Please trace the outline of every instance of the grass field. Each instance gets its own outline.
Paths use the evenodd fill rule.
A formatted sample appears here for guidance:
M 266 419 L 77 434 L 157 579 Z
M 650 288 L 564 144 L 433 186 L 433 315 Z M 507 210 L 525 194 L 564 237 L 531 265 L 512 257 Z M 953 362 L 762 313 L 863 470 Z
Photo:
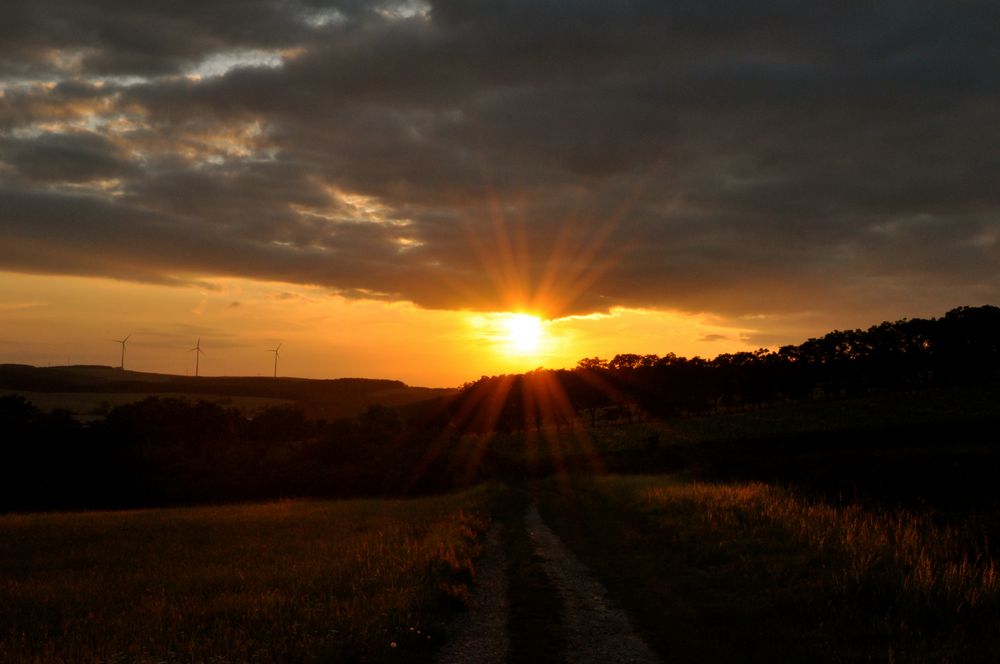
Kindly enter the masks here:
M 639 418 L 632 422 L 599 423 L 592 428 L 584 417 L 571 426 L 549 427 L 491 436 L 491 444 L 497 459 L 530 467 L 533 460 L 537 463 L 551 462 L 557 456 L 580 468 L 593 467 L 585 458 L 597 456 L 613 461 L 616 456 L 625 457 L 646 451 L 653 436 L 660 450 L 710 443 L 791 438 L 820 434 L 834 437 L 860 430 L 882 432 L 924 425 L 936 426 L 983 422 L 997 418 L 1000 399 L 1000 385 L 989 384 L 980 386 L 931 389 L 913 393 L 888 392 L 871 394 L 863 397 L 771 404 L 748 409 L 659 420 Z
M 226 507 L 0 516 L 0 662 L 215 662 L 424 661 L 444 635 L 449 614 L 463 603 L 496 489 L 482 488 L 452 496 L 405 501 L 282 502 Z
M 666 477 L 611 477 L 594 480 L 544 484 L 538 495 L 546 519 L 597 573 L 634 618 L 643 634 L 667 660 L 691 662 L 748 661 L 832 661 L 963 662 L 998 661 L 1000 644 L 996 628 L 1000 615 L 1000 578 L 997 566 L 975 534 L 938 526 L 928 517 L 903 511 L 882 512 L 853 507 L 833 507 L 800 499 L 776 487 L 760 484 L 699 484 Z
M 669 662 L 835 662 L 846 661 L 929 662 L 1000 661 L 1000 572 L 987 543 L 1000 534 L 1000 497 L 994 488 L 1000 457 L 995 438 L 997 388 L 961 388 L 910 395 L 882 394 L 863 399 L 801 403 L 677 420 L 552 427 L 492 436 L 444 436 L 423 447 L 400 444 L 359 454 L 375 481 L 408 489 L 425 476 L 430 491 L 494 478 L 507 482 L 446 496 L 414 500 L 294 501 L 223 507 L 0 516 L 0 662 L 192 662 L 429 661 L 463 602 L 483 534 L 494 523 L 502 523 L 509 589 L 510 662 L 557 662 L 569 646 L 560 632 L 562 605 L 522 521 L 525 509 L 533 500 L 556 532 L 593 569 L 645 638 Z M 674 469 L 682 475 L 606 476 L 605 471 L 655 473 Z
M 229 408 L 235 408 L 248 415 L 253 415 L 273 406 L 288 405 L 295 402 L 287 399 L 247 396 L 233 396 L 186 393 L 169 394 L 133 392 L 110 393 L 92 392 L 36 392 L 20 390 L 3 390 L 2 394 L 14 394 L 22 397 L 44 413 L 59 409 L 69 410 L 79 421 L 87 422 L 101 419 L 110 409 L 127 404 L 134 403 L 152 397 L 178 399 L 194 403 L 200 401 L 205 401 Z
M 664 442 L 680 443 L 785 436 L 818 432 L 834 433 L 863 428 L 889 428 L 912 425 L 974 421 L 996 417 L 1000 394 L 1000 385 L 992 384 L 930 389 L 914 392 L 889 392 L 868 394 L 862 397 L 777 404 L 747 410 L 672 419 L 668 423 L 656 425 Z

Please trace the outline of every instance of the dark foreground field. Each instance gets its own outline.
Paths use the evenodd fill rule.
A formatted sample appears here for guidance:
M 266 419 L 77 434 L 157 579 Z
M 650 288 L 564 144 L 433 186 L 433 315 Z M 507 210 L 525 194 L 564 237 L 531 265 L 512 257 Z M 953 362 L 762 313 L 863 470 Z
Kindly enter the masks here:
M 977 532 L 936 525 L 930 517 L 907 512 L 831 506 L 803 499 L 772 485 L 757 483 L 705 484 L 664 477 L 613 477 L 541 486 L 537 493 L 544 517 L 603 582 L 632 617 L 637 629 L 666 661 L 699 662 L 833 662 L 846 661 L 953 662 L 995 661 L 1000 654 L 1000 641 L 996 629 L 1000 615 L 1000 574 Z
M 620 642 L 624 658 L 637 641 L 662 662 L 984 662 L 1000 660 L 1000 575 L 990 543 L 999 533 L 997 388 L 989 385 L 793 404 L 696 417 L 543 428 L 502 435 L 433 439 L 435 446 L 405 455 L 408 481 L 423 480 L 429 485 L 492 483 L 431 498 L 396 500 L 302 500 L 227 506 L 126 511 L 7 515 L 0 517 L 0 661 L 205 662 L 436 661 L 441 643 L 462 638 L 462 624 L 488 603 L 505 601 L 502 645 L 472 642 L 473 661 L 541 662 L 607 660 L 607 649 Z M 505 597 L 476 597 L 477 576 L 499 546 Z M 591 629 L 580 615 L 618 612 L 634 635 Z M 387 463 L 400 448 L 387 446 L 376 458 Z M 572 595 L 573 586 L 601 600 Z
M 672 476 L 607 476 L 595 478 L 565 476 L 512 489 L 494 486 L 444 497 L 404 501 L 294 501 L 242 506 L 11 516 L 0 517 L 0 662 L 273 662 L 434 661 L 441 645 L 458 636 L 461 617 L 501 598 L 474 596 L 490 523 L 500 523 L 507 600 L 502 660 L 470 658 L 461 661 L 552 662 L 581 651 L 606 652 L 621 637 L 573 632 L 581 607 L 568 604 L 563 576 L 584 576 L 629 623 L 639 641 L 663 662 L 987 662 L 1000 657 L 1000 573 L 976 531 L 938 524 L 927 514 L 826 505 L 764 483 L 700 483 Z M 557 535 L 577 562 L 551 561 L 534 532 L 543 524 Z M 535 508 L 543 521 L 525 518 Z
M 281 502 L 242 506 L 34 515 L 0 516 L 0 662 L 250 662 L 423 661 L 435 648 L 456 608 L 465 600 L 480 537 L 489 522 L 493 492 L 483 489 L 447 497 L 408 501 Z

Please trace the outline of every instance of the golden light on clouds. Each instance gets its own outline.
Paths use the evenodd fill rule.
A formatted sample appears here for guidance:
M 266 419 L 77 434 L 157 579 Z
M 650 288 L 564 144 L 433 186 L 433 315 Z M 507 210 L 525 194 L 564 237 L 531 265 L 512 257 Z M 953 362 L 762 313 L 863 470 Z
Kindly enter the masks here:
M 135 331 L 129 350 L 138 368 L 184 373 L 191 359 L 174 351 L 205 339 L 205 372 L 255 375 L 263 350 L 282 340 L 287 373 L 308 376 L 366 375 L 451 385 L 483 374 L 572 365 L 582 358 L 630 353 L 702 356 L 793 343 L 824 332 L 1000 300 L 1000 199 L 990 173 L 996 139 L 995 90 L 978 74 L 941 84 L 940 71 L 982 72 L 994 52 L 992 3 L 912 17 L 904 2 L 885 10 L 787 11 L 763 39 L 751 15 L 707 11 L 696 23 L 717 27 L 710 44 L 689 38 L 692 25 L 669 3 L 644 3 L 642 12 L 622 12 L 616 3 L 512 3 L 430 3 L 420 0 L 337 3 L 262 3 L 249 13 L 241 2 L 155 3 L 30 0 L 31 11 L 6 12 L 0 61 L 0 267 L 0 356 L 17 363 L 116 362 L 108 340 Z M 921 53 L 903 66 L 857 67 L 855 62 L 884 60 L 887 39 L 899 53 Z M 920 29 L 899 36 L 898 25 L 926 19 L 945 25 L 929 49 Z M 841 30 L 802 32 L 832 19 L 867 37 L 844 40 Z M 788 62 L 813 63 L 817 53 L 834 54 L 826 67 L 802 67 L 789 77 Z M 73 30 L 44 16 L 65 17 L 71 4 Z M 529 26 L 531 39 L 505 39 Z M 844 89 L 880 92 L 846 97 Z

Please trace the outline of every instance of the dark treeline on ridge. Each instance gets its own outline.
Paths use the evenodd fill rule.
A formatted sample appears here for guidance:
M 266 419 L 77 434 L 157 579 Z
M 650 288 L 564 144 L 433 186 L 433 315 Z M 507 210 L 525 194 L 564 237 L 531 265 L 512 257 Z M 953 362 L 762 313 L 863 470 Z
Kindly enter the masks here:
M 112 408 L 103 419 L 83 424 L 65 411 L 42 412 L 18 395 L 0 396 L 0 430 L 4 431 L 4 442 L 0 447 L 0 511 L 139 506 L 259 499 L 305 495 L 346 495 L 391 493 L 379 479 L 387 461 L 382 452 L 397 458 L 403 427 L 396 409 L 373 404 L 356 417 L 331 421 L 308 419 L 300 408 L 290 405 L 271 406 L 250 419 L 241 410 L 205 401 L 153 397 Z
M 937 319 L 900 321 L 848 332 L 837 331 L 781 350 L 721 355 L 713 359 L 621 354 L 608 361 L 590 357 L 571 370 L 536 370 L 525 374 L 485 377 L 453 394 L 402 412 L 376 403 L 354 417 L 311 419 L 299 404 L 272 406 L 250 417 L 238 409 L 212 403 L 153 397 L 111 409 L 102 418 L 84 424 L 65 411 L 42 412 L 20 396 L 0 396 L 0 511 L 145 506 L 307 496 L 400 495 L 451 490 L 486 479 L 517 480 L 572 468 L 572 450 L 532 456 L 524 442 L 505 445 L 491 434 L 554 432 L 567 428 L 613 427 L 636 419 L 665 421 L 696 414 L 736 411 L 780 404 L 995 382 L 1000 375 L 1000 307 L 958 308 Z M 616 459 L 579 454 L 576 468 L 644 471 L 685 466 L 675 450 L 660 448 L 657 453 Z M 746 467 L 763 448 L 725 453 Z
M 592 425 L 599 417 L 630 420 L 641 413 L 661 418 L 750 407 L 756 405 L 808 398 L 834 398 L 861 395 L 876 390 L 903 390 L 962 384 L 995 378 L 1000 372 L 1000 308 L 993 306 L 955 308 L 940 319 L 914 319 L 883 323 L 865 330 L 835 331 L 795 346 L 719 355 L 715 358 L 620 354 L 608 361 L 589 357 L 570 370 L 538 370 L 523 374 L 486 377 L 465 386 L 450 404 L 453 424 L 474 431 L 508 431 L 548 425 L 564 426 L 583 413 Z

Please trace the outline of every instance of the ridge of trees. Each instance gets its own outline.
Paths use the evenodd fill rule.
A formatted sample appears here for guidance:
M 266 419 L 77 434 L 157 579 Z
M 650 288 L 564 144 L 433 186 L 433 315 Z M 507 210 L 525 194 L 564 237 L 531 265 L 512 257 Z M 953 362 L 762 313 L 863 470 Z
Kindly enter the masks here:
M 1000 307 L 988 306 L 955 308 L 940 318 L 903 320 L 882 323 L 863 330 L 836 330 L 798 345 L 719 355 L 714 358 L 620 354 L 609 360 L 594 357 L 581 359 L 574 369 L 551 370 L 541 369 L 520 374 L 485 377 L 468 384 L 451 400 L 450 409 L 455 424 L 473 431 L 512 430 L 548 425 L 561 426 L 583 412 L 593 425 L 599 412 L 610 418 L 630 418 L 640 412 L 666 417 L 814 397 L 843 397 L 878 390 L 916 389 L 990 379 L 1000 375 Z
M 330 421 L 309 419 L 299 407 L 277 405 L 248 418 L 243 412 L 211 403 L 154 397 L 113 408 L 102 419 L 83 424 L 66 411 L 42 412 L 20 396 L 0 396 L 0 511 L 178 504 L 298 496 L 387 495 L 449 490 L 488 478 L 505 479 L 549 473 L 559 459 L 521 459 L 481 438 L 467 439 L 463 435 L 629 420 L 641 415 L 665 417 L 801 399 L 840 397 L 880 390 L 905 390 L 997 380 L 1000 375 L 1000 307 L 956 308 L 937 320 L 904 320 L 852 331 L 836 331 L 796 346 L 723 355 L 710 359 L 620 353 L 608 361 L 587 357 L 574 368 L 481 378 L 405 421 L 394 407 L 371 405 L 358 416 Z
M 379 404 L 371 405 L 356 417 L 329 421 L 308 419 L 300 409 L 290 405 L 272 406 L 249 418 L 238 409 L 204 401 L 152 397 L 112 408 L 104 418 L 83 424 L 65 410 L 43 412 L 19 395 L 0 396 L 0 506 L 0 513 L 7 511 L 145 506 L 270 498 L 300 495 L 360 495 L 387 491 L 378 479 L 402 443 L 403 424 L 396 410 Z

